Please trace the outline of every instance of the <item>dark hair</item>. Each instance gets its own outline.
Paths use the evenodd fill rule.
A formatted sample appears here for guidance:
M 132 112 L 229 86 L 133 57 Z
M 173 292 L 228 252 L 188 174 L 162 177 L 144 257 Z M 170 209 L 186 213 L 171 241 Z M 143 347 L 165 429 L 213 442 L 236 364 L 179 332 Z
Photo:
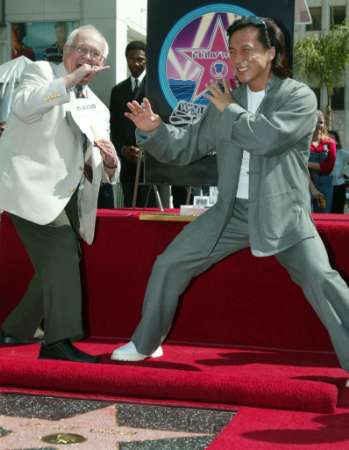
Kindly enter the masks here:
M 337 148 L 340 149 L 342 148 L 342 146 L 339 134 L 336 130 L 328 130 L 328 135 L 332 137 L 333 136 L 337 144 Z
M 236 31 L 249 27 L 254 27 L 259 30 L 258 37 L 259 37 L 259 41 L 265 49 L 275 48 L 275 56 L 272 62 L 271 71 L 277 76 L 281 78 L 285 78 L 289 77 L 291 73 L 286 52 L 286 38 L 285 36 L 287 32 L 281 24 L 276 23 L 275 19 L 267 18 L 262 18 L 255 16 L 246 16 L 233 22 L 227 29 L 227 33 L 229 40 Z
M 127 47 L 126 45 L 125 54 L 126 58 L 128 54 L 130 51 L 137 50 L 144 50 L 142 51 L 146 52 L 146 45 L 144 42 L 140 41 L 132 41 L 128 43 Z

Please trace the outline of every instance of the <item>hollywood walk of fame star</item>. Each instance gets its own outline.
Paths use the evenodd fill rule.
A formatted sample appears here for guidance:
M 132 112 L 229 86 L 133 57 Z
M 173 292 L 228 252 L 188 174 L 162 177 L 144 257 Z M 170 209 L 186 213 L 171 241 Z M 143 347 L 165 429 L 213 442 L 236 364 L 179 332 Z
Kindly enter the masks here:
M 0 450 L 12 450 L 28 448 L 40 448 L 49 447 L 41 439 L 42 437 L 56 433 L 72 433 L 82 435 L 88 440 L 79 444 L 74 444 L 71 448 L 82 450 L 118 450 L 117 443 L 191 437 L 206 436 L 208 435 L 203 433 L 181 432 L 153 429 L 136 428 L 118 425 L 117 416 L 117 405 L 112 405 L 107 407 L 55 421 L 45 419 L 14 417 L 0 415 L 0 423 L 2 427 L 12 431 L 11 433 L 0 438 Z M 57 446 L 52 448 L 62 449 Z

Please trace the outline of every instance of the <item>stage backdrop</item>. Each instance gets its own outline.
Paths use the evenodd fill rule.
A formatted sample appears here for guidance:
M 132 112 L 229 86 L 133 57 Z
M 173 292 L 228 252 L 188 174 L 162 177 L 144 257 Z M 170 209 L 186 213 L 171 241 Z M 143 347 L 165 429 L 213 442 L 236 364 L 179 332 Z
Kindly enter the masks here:
M 229 60 L 228 42 L 226 36 L 226 28 L 235 20 L 243 16 L 273 17 L 282 23 L 287 31 L 288 46 L 289 54 L 292 46 L 294 15 L 294 0 L 269 0 L 265 3 L 258 0 L 233 1 L 185 0 L 148 0 L 147 55 L 147 93 L 155 109 L 163 119 L 179 126 L 192 122 L 198 119 L 209 103 L 203 96 L 205 92 L 205 85 L 211 78 L 218 81 L 227 79 L 233 88 L 235 83 Z M 166 182 L 170 184 L 187 185 L 215 184 L 216 168 L 214 154 L 187 167 L 180 168 L 159 163 L 146 154 L 145 161 L 145 181 L 151 183 Z

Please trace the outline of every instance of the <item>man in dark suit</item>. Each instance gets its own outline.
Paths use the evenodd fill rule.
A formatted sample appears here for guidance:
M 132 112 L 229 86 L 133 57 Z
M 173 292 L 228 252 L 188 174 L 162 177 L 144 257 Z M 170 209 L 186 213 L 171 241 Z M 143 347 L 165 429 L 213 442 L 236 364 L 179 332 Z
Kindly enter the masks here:
M 130 72 L 131 76 L 118 84 L 112 89 L 110 103 L 110 125 L 112 141 L 122 162 L 120 180 L 122 185 L 124 196 L 124 207 L 132 207 L 133 192 L 138 158 L 140 157 L 140 149 L 136 146 L 135 131 L 135 125 L 124 116 L 124 112 L 129 110 L 126 105 L 129 101 L 135 100 L 142 102 L 145 92 L 144 88 L 146 69 L 146 46 L 144 42 L 138 41 L 132 41 L 126 46 L 125 54 Z M 138 191 L 136 206 L 145 206 L 148 189 L 148 187 L 140 185 Z M 154 206 L 154 199 L 149 199 L 147 206 Z M 142 179 L 143 167 L 142 163 L 140 180 Z

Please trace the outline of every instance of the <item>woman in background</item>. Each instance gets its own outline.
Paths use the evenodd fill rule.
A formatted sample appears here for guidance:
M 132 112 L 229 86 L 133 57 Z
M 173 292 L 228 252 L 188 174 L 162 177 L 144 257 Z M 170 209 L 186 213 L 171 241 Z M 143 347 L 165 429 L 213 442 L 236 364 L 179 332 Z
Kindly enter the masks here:
M 317 115 L 317 124 L 312 139 L 308 166 L 310 173 L 311 180 L 318 191 L 322 193 L 325 201 L 321 202 L 314 198 L 312 200 L 312 211 L 319 213 L 327 213 L 331 212 L 332 204 L 333 189 L 331 173 L 334 167 L 336 156 L 336 143 L 332 138 L 328 136 L 325 124 L 324 116 L 322 112 L 318 110 Z

